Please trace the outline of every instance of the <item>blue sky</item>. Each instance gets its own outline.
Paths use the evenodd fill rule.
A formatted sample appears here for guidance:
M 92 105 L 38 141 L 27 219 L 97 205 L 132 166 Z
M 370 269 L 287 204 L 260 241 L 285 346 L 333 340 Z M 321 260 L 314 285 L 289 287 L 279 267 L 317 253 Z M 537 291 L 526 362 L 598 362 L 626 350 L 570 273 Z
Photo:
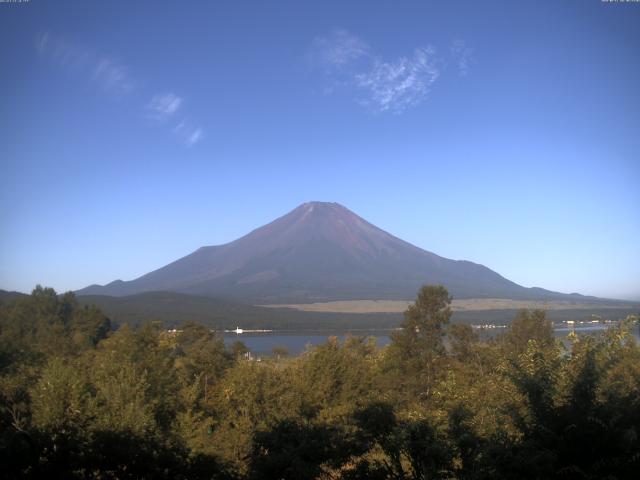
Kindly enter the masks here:
M 226 243 L 310 200 L 337 201 L 378 226 L 418 246 L 447 257 L 476 261 L 523 285 L 611 297 L 640 299 L 640 4 L 594 0 L 515 1 L 210 2 L 33 1 L 0 6 L 0 289 L 30 291 L 37 282 L 63 291 L 118 279 L 132 279 L 204 246 Z

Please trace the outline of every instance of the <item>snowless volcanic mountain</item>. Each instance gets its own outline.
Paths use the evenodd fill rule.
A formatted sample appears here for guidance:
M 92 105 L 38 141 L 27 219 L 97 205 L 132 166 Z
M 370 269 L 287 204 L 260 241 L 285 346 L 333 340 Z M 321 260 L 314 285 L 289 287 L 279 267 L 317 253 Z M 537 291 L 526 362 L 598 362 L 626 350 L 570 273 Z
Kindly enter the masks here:
M 455 298 L 562 299 L 585 298 L 577 294 L 566 295 L 537 288 L 525 288 L 510 281 L 485 266 L 470 262 L 446 259 L 401 240 L 371 224 L 338 203 L 310 202 L 230 243 L 218 246 L 206 246 L 170 264 L 131 281 L 118 280 L 103 286 L 93 285 L 77 292 L 81 295 L 101 295 L 122 296 L 152 291 L 170 291 L 204 296 L 227 297 L 254 303 L 312 302 L 336 300 L 375 299 L 413 299 L 421 285 L 428 284 L 444 284 Z

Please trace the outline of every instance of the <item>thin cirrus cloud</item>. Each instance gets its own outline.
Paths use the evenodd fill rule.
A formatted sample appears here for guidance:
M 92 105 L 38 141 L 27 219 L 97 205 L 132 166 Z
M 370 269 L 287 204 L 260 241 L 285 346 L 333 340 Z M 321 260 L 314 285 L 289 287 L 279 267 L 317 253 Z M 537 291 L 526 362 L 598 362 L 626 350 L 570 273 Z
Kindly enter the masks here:
M 451 48 L 451 54 L 453 59 L 457 64 L 458 70 L 460 76 L 466 76 L 469 72 L 470 67 L 474 60 L 473 54 L 473 50 L 467 47 L 465 40 L 458 39 L 453 42 Z
M 402 57 L 392 62 L 387 62 L 376 59 L 373 65 L 369 70 L 355 75 L 355 84 L 369 94 L 359 101 L 363 105 L 382 112 L 388 112 L 401 113 L 409 107 L 419 104 L 427 97 L 432 85 L 440 75 L 434 47 L 417 48 L 412 57 Z
M 325 36 L 317 37 L 313 40 L 308 54 L 312 67 L 321 69 L 328 84 L 323 89 L 325 93 L 331 93 L 340 88 L 353 91 L 358 104 L 373 112 L 380 113 L 387 112 L 399 114 L 423 102 L 427 97 L 447 66 L 447 60 L 439 55 L 435 47 L 430 45 L 415 48 L 412 55 L 399 57 L 389 60 L 376 53 L 365 41 L 345 30 L 336 30 Z M 468 74 L 472 58 L 472 50 L 466 47 L 463 40 L 456 40 L 451 49 L 451 59 L 455 62 L 461 76 Z
M 173 93 L 155 94 L 148 103 L 146 107 L 149 118 L 163 123 L 173 119 L 181 108 L 183 103 L 183 98 Z M 172 127 L 171 132 L 187 147 L 192 147 L 203 139 L 204 133 L 202 127 L 193 124 L 188 118 L 184 117 Z
M 182 98 L 172 93 L 166 93 L 164 94 L 160 94 L 154 95 L 148 104 L 147 108 L 152 118 L 163 120 L 167 119 L 174 115 L 179 109 L 182 103 Z
M 188 120 L 184 119 L 177 124 L 173 129 L 173 133 L 178 136 L 181 140 L 187 147 L 191 147 L 203 139 L 204 135 L 204 132 L 202 128 L 197 126 L 192 125 Z
M 177 113 L 181 108 L 183 102 L 183 98 L 173 93 L 155 94 L 148 103 L 147 108 L 150 118 L 161 122 L 165 122 L 175 117 Z M 172 133 L 187 147 L 192 147 L 203 139 L 204 133 L 202 127 L 194 125 L 188 118 L 183 118 L 172 127 Z
M 118 98 L 130 97 L 136 88 L 136 84 L 127 67 L 114 58 L 100 54 L 82 46 L 61 39 L 46 32 L 36 37 L 35 46 L 40 56 L 49 60 L 59 68 L 69 72 L 86 78 L 93 82 L 103 91 Z M 182 109 L 183 98 L 173 93 L 162 93 L 153 95 L 143 108 L 147 117 L 163 123 L 174 119 L 178 111 Z M 174 124 L 170 131 L 186 146 L 190 147 L 199 142 L 205 136 L 202 127 L 193 125 L 186 118 Z M 145 92 L 138 92 L 143 96 Z
M 102 58 L 97 64 L 94 70 L 94 76 L 106 91 L 114 93 L 118 95 L 124 95 L 129 93 L 133 90 L 134 86 L 127 72 L 127 69 L 112 59 L 106 58 Z
M 93 51 L 82 46 L 67 42 L 46 32 L 38 36 L 36 40 L 36 48 L 40 55 L 51 60 L 56 65 L 71 72 L 86 76 L 96 83 L 100 88 L 108 93 L 121 97 L 130 93 L 134 90 L 135 84 L 128 72 L 127 68 L 114 58 L 98 54 Z
M 362 58 L 370 56 L 370 48 L 364 41 L 344 30 L 334 30 L 330 35 L 323 37 L 317 37 L 313 40 L 310 52 L 309 54 L 311 61 L 329 70 L 345 67 Z

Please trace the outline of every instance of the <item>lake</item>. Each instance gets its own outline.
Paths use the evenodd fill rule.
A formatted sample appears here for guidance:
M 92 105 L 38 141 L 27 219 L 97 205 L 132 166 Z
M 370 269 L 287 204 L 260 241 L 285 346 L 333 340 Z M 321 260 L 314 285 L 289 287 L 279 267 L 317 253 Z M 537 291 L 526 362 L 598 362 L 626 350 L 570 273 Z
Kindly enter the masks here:
M 330 331 L 278 331 L 254 333 L 246 332 L 241 334 L 231 333 L 224 333 L 223 337 L 225 344 L 230 346 L 234 341 L 242 341 L 254 355 L 271 355 L 273 347 L 286 347 L 290 355 L 297 355 L 304 351 L 307 345 L 318 345 L 326 342 L 330 336 L 335 336 L 342 342 L 349 333 L 354 336 L 375 337 L 378 348 L 390 344 L 390 335 L 393 330 L 387 329 L 385 330 Z M 578 334 L 596 334 L 605 330 L 611 325 L 593 324 L 574 326 L 558 326 L 554 330 L 557 337 L 563 337 L 573 330 Z M 480 336 L 486 338 L 491 338 L 505 331 L 505 328 L 481 329 Z M 640 341 L 639 326 L 634 326 L 632 333 L 636 339 Z
M 391 330 L 372 330 L 370 331 L 357 331 L 347 332 L 307 331 L 303 332 L 289 331 L 277 331 L 265 333 L 244 333 L 240 334 L 230 333 L 224 333 L 224 341 L 226 345 L 230 345 L 236 341 L 242 341 L 252 353 L 259 355 L 271 355 L 273 347 L 286 347 L 290 355 L 297 355 L 304 351 L 307 345 L 318 345 L 324 343 L 332 336 L 337 336 L 341 343 L 349 334 L 356 336 L 372 337 L 376 338 L 377 346 L 381 347 L 389 344 Z

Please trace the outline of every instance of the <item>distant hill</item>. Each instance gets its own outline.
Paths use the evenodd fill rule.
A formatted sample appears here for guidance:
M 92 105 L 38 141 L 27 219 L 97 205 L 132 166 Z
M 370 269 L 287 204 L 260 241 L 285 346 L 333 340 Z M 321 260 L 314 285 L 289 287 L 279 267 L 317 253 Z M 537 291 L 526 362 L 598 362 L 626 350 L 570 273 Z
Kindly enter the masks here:
M 403 315 L 398 313 L 352 314 L 344 313 L 302 312 L 285 308 L 264 308 L 217 299 L 170 292 L 148 292 L 129 296 L 116 297 L 96 295 L 82 295 L 77 297 L 80 303 L 99 306 L 115 324 L 125 324 L 136 325 L 148 321 L 159 320 L 167 327 L 176 327 L 188 321 L 192 321 L 215 328 L 233 329 L 239 326 L 243 328 L 266 328 L 282 330 L 327 329 L 347 329 L 396 328 Z
M 111 320 L 115 326 L 126 324 L 134 325 L 157 320 L 167 327 L 177 327 L 190 320 L 217 329 L 233 329 L 237 326 L 247 329 L 256 328 L 274 329 L 286 334 L 286 330 L 297 331 L 323 331 L 327 332 L 350 331 L 355 334 L 363 334 L 372 329 L 397 328 L 402 318 L 402 313 L 349 313 L 301 311 L 290 308 L 259 307 L 221 299 L 168 292 L 148 292 L 134 295 L 117 297 L 96 295 L 80 295 L 76 297 L 81 304 L 98 306 Z M 562 310 L 548 310 L 547 317 L 555 321 L 568 320 L 590 320 L 593 315 L 616 320 L 639 312 L 638 304 L 625 306 L 606 304 L 592 305 L 588 308 L 582 305 Z M 510 323 L 518 309 L 501 308 L 476 310 L 454 311 L 452 321 L 464 323 Z M 0 291 L 0 306 L 28 297 L 24 293 Z
M 351 331 L 355 333 L 372 329 L 396 328 L 403 318 L 402 313 L 356 313 L 308 312 L 287 308 L 267 308 L 232 302 L 225 300 L 168 292 L 150 292 L 128 296 L 119 297 L 101 296 L 78 296 L 78 300 L 83 304 L 94 304 L 100 307 L 116 325 L 128 324 L 136 325 L 149 321 L 157 320 L 167 327 L 177 327 L 187 321 L 194 321 L 218 329 L 233 329 L 237 326 L 247 329 L 254 328 L 266 328 L 281 331 L 285 330 L 300 331 L 306 330 L 321 331 Z M 616 320 L 638 312 L 638 305 L 623 308 L 604 304 L 601 308 L 595 305 L 588 309 L 578 307 L 564 310 L 549 310 L 547 314 L 549 319 L 556 321 L 569 320 L 590 320 L 594 314 L 602 317 Z M 486 323 L 509 324 L 517 313 L 517 309 L 454 311 L 452 321 L 464 323 Z
M 485 266 L 464 260 L 451 260 L 419 248 L 396 237 L 371 224 L 346 208 L 336 203 L 311 202 L 301 205 L 289 213 L 233 242 L 224 245 L 203 247 L 172 263 L 131 281 L 117 280 L 104 286 L 93 285 L 76 292 L 81 295 L 99 295 L 124 296 L 153 291 L 166 291 L 202 296 L 232 298 L 251 303 L 295 303 L 358 299 L 413 299 L 420 286 L 426 284 L 444 284 L 455 298 L 557 299 L 594 300 L 577 294 L 568 295 L 539 288 L 525 288 L 503 277 Z
M 28 295 L 23 293 L 12 291 L 10 291 L 0 290 L 0 303 L 4 303 L 20 298 L 26 297 Z

